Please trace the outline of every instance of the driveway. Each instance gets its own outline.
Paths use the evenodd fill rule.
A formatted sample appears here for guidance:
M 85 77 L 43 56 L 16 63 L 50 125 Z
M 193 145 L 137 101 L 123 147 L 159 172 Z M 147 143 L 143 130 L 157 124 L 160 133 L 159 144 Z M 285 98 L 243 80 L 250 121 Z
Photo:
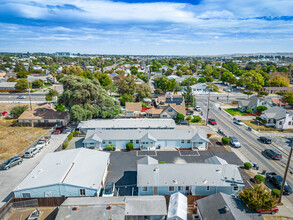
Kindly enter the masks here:
M 116 186 L 117 193 L 121 196 L 126 196 L 137 195 L 137 161 L 145 156 L 150 156 L 159 161 L 163 161 L 167 163 L 204 163 L 204 160 L 213 156 L 218 156 L 224 159 L 229 163 L 239 165 L 243 165 L 242 161 L 232 152 L 228 152 L 224 147 L 218 146 L 217 145 L 214 147 L 210 147 L 208 151 L 184 151 L 180 152 L 176 151 L 148 151 L 116 152 L 111 152 L 110 158 L 110 162 L 109 172 L 107 178 L 107 182 L 114 182 Z
M 66 138 L 69 133 L 69 129 L 67 129 L 67 133 L 61 134 L 52 135 L 50 142 L 50 144 L 46 146 L 33 158 L 28 159 L 24 159 L 22 164 L 18 166 L 16 166 L 8 170 L 1 170 L 0 173 L 0 207 L 1 207 L 10 199 L 13 194 L 11 193 L 18 185 L 31 171 L 47 154 L 55 151 L 63 142 Z

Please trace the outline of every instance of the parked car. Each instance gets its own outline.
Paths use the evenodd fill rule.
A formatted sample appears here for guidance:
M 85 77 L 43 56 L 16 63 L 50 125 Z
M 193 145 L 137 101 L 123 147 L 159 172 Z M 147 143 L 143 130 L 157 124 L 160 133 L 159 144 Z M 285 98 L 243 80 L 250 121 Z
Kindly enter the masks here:
M 106 182 L 103 192 L 102 198 L 103 197 L 112 197 L 114 196 L 115 184 L 112 182 Z
M 14 166 L 19 165 L 22 163 L 23 159 L 21 157 L 17 156 L 12 158 L 11 158 L 3 163 L 0 168 L 2 170 L 6 170 Z
M 20 95 L 16 98 L 19 99 L 25 99 L 26 97 L 22 95 Z
M 212 125 L 217 125 L 217 123 L 215 119 L 209 119 L 208 122 Z
M 241 145 L 237 138 L 233 136 L 230 136 L 229 138 L 231 146 L 235 147 L 236 148 L 240 148 L 241 146 Z
M 265 149 L 263 152 L 263 154 L 267 156 L 272 159 L 278 160 L 282 159 L 282 154 L 278 151 L 274 149 Z
M 200 106 L 196 106 L 195 109 L 197 111 L 202 111 L 201 107 Z
M 244 123 L 240 120 L 234 120 L 234 123 L 240 126 L 242 126 Z
M 60 126 L 62 127 L 57 127 L 54 131 L 53 133 L 55 134 L 59 134 L 63 132 L 65 129 L 66 131 L 66 126 Z
M 34 147 L 29 149 L 25 152 L 24 157 L 27 158 L 31 158 L 35 156 L 40 150 L 40 148 Z
M 191 125 L 186 121 L 180 121 L 179 120 L 178 125 L 189 125 L 187 126 Z
M 260 141 L 266 144 L 271 144 L 272 142 L 271 138 L 262 136 L 259 138 Z
M 275 172 L 271 172 L 266 174 L 266 177 L 268 180 L 270 182 L 279 189 L 281 189 L 281 186 L 283 181 L 283 177 L 279 175 L 278 176 Z M 288 195 L 290 195 L 292 193 L 292 189 L 288 183 L 286 182 L 285 181 L 283 194 Z
M 269 210 L 261 209 L 256 211 L 260 212 L 258 213 L 267 214 L 274 214 L 278 212 L 279 211 L 278 207 L 274 207 L 273 209 Z

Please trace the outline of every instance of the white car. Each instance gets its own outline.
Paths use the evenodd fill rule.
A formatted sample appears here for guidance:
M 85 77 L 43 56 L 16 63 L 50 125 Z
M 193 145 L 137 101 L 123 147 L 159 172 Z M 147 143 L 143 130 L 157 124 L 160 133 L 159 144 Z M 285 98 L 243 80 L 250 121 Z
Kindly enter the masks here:
M 102 198 L 103 197 L 112 197 L 114 196 L 115 184 L 112 182 L 106 182 L 103 192 Z

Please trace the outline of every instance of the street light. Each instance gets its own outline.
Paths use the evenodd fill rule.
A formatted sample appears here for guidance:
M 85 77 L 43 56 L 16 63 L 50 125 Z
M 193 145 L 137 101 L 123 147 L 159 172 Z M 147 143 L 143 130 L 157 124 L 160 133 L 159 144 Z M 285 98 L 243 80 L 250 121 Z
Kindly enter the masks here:
M 293 140 L 291 140 L 291 144 L 290 151 L 286 167 L 283 180 L 280 192 L 280 194 L 279 198 L 278 203 L 281 203 L 282 195 L 283 195 L 284 187 L 288 171 L 291 159 L 293 146 Z

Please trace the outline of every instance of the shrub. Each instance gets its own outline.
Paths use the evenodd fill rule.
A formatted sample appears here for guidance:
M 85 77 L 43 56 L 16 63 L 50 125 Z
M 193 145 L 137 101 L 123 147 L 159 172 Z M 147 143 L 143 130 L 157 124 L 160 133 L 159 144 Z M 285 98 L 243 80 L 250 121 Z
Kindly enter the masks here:
M 133 149 L 133 143 L 132 142 L 128 142 L 126 145 L 127 152 L 128 151 L 134 150 Z
M 280 190 L 278 189 L 273 189 L 272 191 L 272 195 L 274 195 L 278 197 L 280 196 Z
M 109 151 L 113 151 L 114 150 L 114 146 L 112 144 L 108 144 L 106 147 L 106 150 Z
M 192 122 L 196 123 L 201 121 L 203 119 L 199 116 L 193 116 Z
M 222 138 L 222 143 L 225 145 L 229 145 L 230 141 L 229 138 L 225 137 Z
M 246 110 L 246 113 L 253 113 L 253 111 L 251 110 Z
M 62 148 L 65 149 L 68 147 L 68 141 L 64 141 L 62 145 Z
M 260 175 L 255 175 L 255 177 L 254 178 L 256 183 L 260 184 L 261 182 L 265 182 L 265 177 L 264 177 Z
M 252 168 L 252 164 L 248 162 L 247 162 L 245 163 L 244 164 L 244 168 L 248 170 Z
M 71 132 L 68 137 L 69 142 L 73 137 L 73 132 Z

